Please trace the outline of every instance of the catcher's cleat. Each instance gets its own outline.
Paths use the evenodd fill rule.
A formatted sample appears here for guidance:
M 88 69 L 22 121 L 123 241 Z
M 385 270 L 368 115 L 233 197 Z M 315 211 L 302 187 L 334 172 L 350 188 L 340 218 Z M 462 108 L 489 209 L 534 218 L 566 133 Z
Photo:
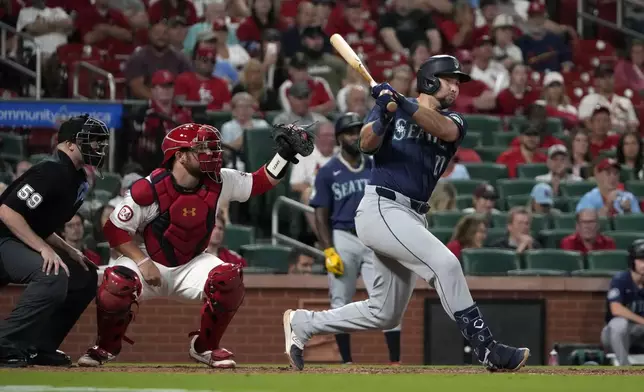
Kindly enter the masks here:
M 80 357 L 77 363 L 79 367 L 98 367 L 108 362 L 115 360 L 116 356 L 102 349 L 97 346 L 94 346 L 87 351 L 84 355 Z
M 288 309 L 290 310 L 285 311 L 283 317 L 283 325 L 285 337 L 285 353 L 287 356 L 292 367 L 297 370 L 303 370 L 304 366 L 303 351 L 304 346 L 300 340 L 292 330 L 291 325 L 292 319 L 295 311 Z
M 232 358 L 234 357 L 233 353 L 228 350 L 223 348 L 219 348 L 211 351 L 209 350 L 200 353 L 195 350 L 195 343 L 198 337 L 199 336 L 194 336 L 191 341 L 189 352 L 190 357 L 197 362 L 205 364 L 213 368 L 223 369 L 236 368 L 236 363 Z
M 482 363 L 490 372 L 503 371 L 516 371 L 524 367 L 530 355 L 530 350 L 527 348 L 516 348 L 496 342 L 492 342 L 491 344 L 486 350 L 484 359 Z

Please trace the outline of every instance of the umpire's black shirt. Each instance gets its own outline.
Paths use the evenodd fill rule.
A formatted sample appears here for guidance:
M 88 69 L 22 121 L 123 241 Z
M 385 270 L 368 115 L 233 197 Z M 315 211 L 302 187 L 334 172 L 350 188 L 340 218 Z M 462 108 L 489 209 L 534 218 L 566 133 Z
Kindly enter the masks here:
M 56 150 L 52 157 L 35 165 L 9 185 L 0 197 L 0 205 L 6 205 L 21 215 L 34 232 L 43 239 L 60 229 L 70 220 L 80 207 L 88 190 L 88 184 L 84 168 L 77 169 L 66 153 Z M 0 220 L 0 238 L 7 237 L 15 237 L 11 231 Z

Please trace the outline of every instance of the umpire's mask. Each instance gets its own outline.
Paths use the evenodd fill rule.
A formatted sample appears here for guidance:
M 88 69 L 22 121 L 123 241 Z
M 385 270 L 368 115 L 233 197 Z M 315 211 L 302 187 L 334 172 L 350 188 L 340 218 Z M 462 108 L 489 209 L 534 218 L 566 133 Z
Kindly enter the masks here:
M 100 177 L 101 175 L 100 170 L 104 164 L 109 143 L 109 131 L 105 123 L 100 120 L 90 117 L 88 117 L 82 126 L 81 131 L 76 134 L 76 143 L 80 148 L 83 159 L 85 163 L 96 168 Z

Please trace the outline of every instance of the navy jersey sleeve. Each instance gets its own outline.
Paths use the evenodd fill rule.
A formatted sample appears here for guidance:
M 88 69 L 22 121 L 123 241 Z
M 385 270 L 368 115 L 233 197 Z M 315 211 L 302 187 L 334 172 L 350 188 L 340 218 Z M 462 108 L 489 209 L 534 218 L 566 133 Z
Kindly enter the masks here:
M 458 147 L 462 141 L 467 133 L 468 125 L 466 121 L 463 116 L 458 113 L 454 112 L 446 112 L 445 115 L 456 124 L 458 128 L 460 133 L 458 139 L 454 142 Z
M 612 278 L 607 295 L 607 299 L 608 303 L 615 302 L 624 304 L 625 300 L 626 283 L 624 279 L 622 278 L 622 274 L 618 274 Z
M 44 200 L 55 196 L 56 189 L 56 185 L 53 181 L 57 176 L 54 163 L 45 162 L 31 168 L 13 183 L 10 186 L 3 198 L 2 204 L 6 205 L 24 217 L 29 214 L 38 210 Z
M 328 179 L 328 164 L 319 169 L 314 181 L 314 185 L 312 190 L 311 197 L 309 204 L 312 207 L 317 208 L 321 207 L 331 209 L 333 205 L 333 197 L 331 188 Z

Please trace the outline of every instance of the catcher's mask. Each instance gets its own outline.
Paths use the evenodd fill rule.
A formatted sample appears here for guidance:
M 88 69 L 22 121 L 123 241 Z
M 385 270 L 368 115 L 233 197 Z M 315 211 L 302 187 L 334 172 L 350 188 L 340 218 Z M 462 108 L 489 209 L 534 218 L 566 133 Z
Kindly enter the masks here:
M 199 169 L 215 182 L 221 183 L 221 171 L 223 164 L 223 151 L 221 147 L 221 139 L 219 131 L 214 126 L 190 123 L 179 126 L 170 131 L 166 136 L 162 144 L 162 149 L 164 153 L 164 164 L 179 150 L 188 149 L 196 154 L 199 165 Z

